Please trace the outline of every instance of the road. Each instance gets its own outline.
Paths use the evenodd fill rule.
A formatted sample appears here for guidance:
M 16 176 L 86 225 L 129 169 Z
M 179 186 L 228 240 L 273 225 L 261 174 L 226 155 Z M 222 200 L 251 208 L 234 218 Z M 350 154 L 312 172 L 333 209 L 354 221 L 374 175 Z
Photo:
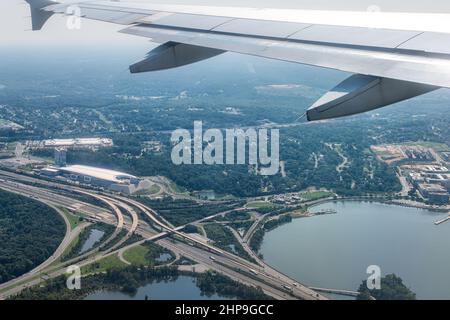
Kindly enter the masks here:
M 288 291 L 284 290 L 281 285 L 272 286 L 252 277 L 251 273 L 247 269 L 243 269 L 240 265 L 233 265 L 225 258 L 219 255 L 212 253 L 205 255 L 203 250 L 184 244 L 174 244 L 169 241 L 171 240 L 163 240 L 158 242 L 158 244 L 166 248 L 195 261 L 202 265 L 207 266 L 208 268 L 225 275 L 238 282 L 255 287 L 259 287 L 268 295 L 280 300 L 294 300 L 296 297 L 291 296 Z M 211 257 L 212 257 L 216 260 L 212 261 Z M 243 270 L 246 274 L 242 274 Z
M 265 292 L 278 299 L 297 298 L 304 299 L 325 300 L 326 298 L 305 286 L 299 285 L 293 280 L 267 266 L 262 267 L 197 239 L 180 231 L 184 226 L 175 228 L 168 224 L 152 209 L 135 200 L 121 196 L 111 194 L 107 196 L 93 191 L 89 191 L 71 186 L 56 184 L 60 188 L 64 188 L 74 192 L 81 192 L 98 199 L 107 204 L 117 216 L 118 225 L 125 227 L 129 230 L 127 236 L 131 235 L 131 230 L 146 237 L 148 241 L 153 241 L 169 234 L 176 240 L 159 239 L 158 243 L 180 255 L 186 256 L 216 271 L 229 276 L 243 283 L 263 288 Z M 153 223 L 166 232 L 155 234 L 154 231 L 137 228 L 137 214 L 131 207 L 136 208 L 146 214 Z M 98 252 L 77 263 L 80 267 L 100 260 L 110 255 L 125 251 L 124 247 L 117 250 L 118 245 L 105 252 Z M 15 294 L 25 287 L 39 283 L 43 280 L 36 275 L 23 284 L 17 282 L 18 286 L 10 289 L 4 295 Z M 65 273 L 65 267 L 54 271 L 50 271 L 46 274 L 46 278 L 51 278 Z M 132 223 L 128 227 L 123 224 L 125 220 L 119 207 L 125 210 L 131 218 Z M 144 242 L 144 241 L 125 247 L 129 248 Z M 124 237 L 119 243 L 121 244 L 128 238 Z M 55 183 L 48 183 L 49 186 L 55 187 Z M 22 175 L 17 175 L 15 179 L 20 179 Z M 31 179 L 38 180 L 26 176 L 27 180 Z M 49 197 L 46 190 L 44 196 Z M 15 187 L 22 187 L 16 183 Z M 209 257 L 214 256 L 214 261 Z
M 19 183 L 14 181 L 6 180 L 1 184 L 5 187 L 14 188 L 20 188 L 25 195 L 36 198 L 38 194 L 41 199 L 45 199 L 47 202 L 51 203 L 56 206 L 66 207 L 68 210 L 74 211 L 97 218 L 99 220 L 101 220 L 111 212 L 103 208 L 90 204 L 84 202 L 77 199 L 70 198 L 54 192 L 38 187 L 23 183 Z
M 302 299 L 309 300 L 313 299 L 322 300 L 326 300 L 325 297 L 302 285 L 275 270 L 271 268 L 265 269 L 244 259 L 234 255 L 226 251 L 202 242 L 197 239 L 165 225 L 155 218 L 155 212 L 150 208 L 134 200 L 120 197 L 120 199 L 137 207 L 141 210 L 158 225 L 169 232 L 178 236 L 198 246 L 207 250 L 211 254 L 219 255 L 221 260 L 225 259 L 224 263 L 240 270 L 253 270 L 258 272 L 258 275 L 253 274 L 252 276 L 259 279 L 263 283 L 268 283 L 275 288 L 279 288 L 288 287 L 292 288 L 294 295 Z
M 248 243 L 260 224 L 265 218 L 268 214 L 264 215 L 262 215 L 258 216 L 252 225 L 246 233 L 243 240 L 246 243 Z
M 400 184 L 401 182 L 402 189 L 399 194 L 401 196 L 408 196 L 411 189 L 411 187 L 404 176 L 401 174 L 397 173 L 397 177 L 398 177 Z

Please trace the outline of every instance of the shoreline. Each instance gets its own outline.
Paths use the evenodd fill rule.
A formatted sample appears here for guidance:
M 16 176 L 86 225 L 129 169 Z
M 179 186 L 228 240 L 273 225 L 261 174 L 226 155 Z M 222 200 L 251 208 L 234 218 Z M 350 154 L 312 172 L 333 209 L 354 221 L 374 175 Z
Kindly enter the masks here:
M 379 199 L 355 198 L 348 199 L 343 198 L 337 199 L 325 199 L 316 203 L 310 205 L 308 208 L 309 209 L 322 205 L 327 204 L 332 204 L 343 203 L 349 201 L 360 203 L 372 204 L 376 203 L 391 206 L 397 206 L 407 208 L 423 210 L 428 211 L 431 217 L 434 214 L 441 215 L 445 214 L 448 210 L 432 210 L 430 209 L 402 203 L 399 203 L 395 201 Z M 266 233 L 270 232 L 283 225 L 287 225 L 287 223 L 284 223 L 271 230 L 264 230 L 264 234 L 263 239 L 261 242 L 261 248 L 263 247 L 263 242 L 267 240 L 265 237 Z M 257 254 L 260 254 L 265 264 L 271 265 L 274 261 L 269 261 L 265 258 L 261 249 L 260 249 Z M 302 217 L 305 218 L 315 216 L 313 212 L 311 212 L 311 215 L 306 215 Z M 418 211 L 413 211 L 409 214 L 422 214 Z M 446 220 L 447 222 L 450 218 L 450 214 Z M 265 244 L 270 243 L 269 241 Z M 422 299 L 427 299 L 426 297 Z
M 346 201 L 361 202 L 371 202 L 397 206 L 412 208 L 414 208 L 422 210 L 426 210 L 432 212 L 438 212 L 443 213 L 448 212 L 450 215 L 450 210 L 446 208 L 434 208 L 427 205 L 422 205 L 411 203 L 405 203 L 400 199 L 386 200 L 379 198 L 372 198 L 356 197 L 351 198 L 347 198 L 325 199 L 307 206 L 310 208 L 327 203 L 334 202 L 342 202 Z

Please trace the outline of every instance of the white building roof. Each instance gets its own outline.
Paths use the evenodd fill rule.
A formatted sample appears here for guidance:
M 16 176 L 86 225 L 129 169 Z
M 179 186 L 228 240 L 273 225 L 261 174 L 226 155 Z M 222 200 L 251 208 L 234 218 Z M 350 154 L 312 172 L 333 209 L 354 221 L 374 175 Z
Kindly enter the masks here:
M 78 145 L 81 146 L 85 146 L 108 145 L 112 145 L 112 140 L 108 138 L 77 138 L 75 139 L 60 139 L 44 140 L 44 145 L 47 146 L 74 146 Z
M 79 165 L 74 165 L 65 167 L 59 169 L 61 170 L 70 173 L 83 175 L 93 177 L 95 178 L 113 182 L 115 183 L 119 183 L 127 179 L 137 179 L 137 177 L 122 172 L 89 166 Z
M 48 168 L 44 168 L 40 171 L 50 172 L 57 173 L 59 172 L 59 169 L 51 167 L 46 167 Z

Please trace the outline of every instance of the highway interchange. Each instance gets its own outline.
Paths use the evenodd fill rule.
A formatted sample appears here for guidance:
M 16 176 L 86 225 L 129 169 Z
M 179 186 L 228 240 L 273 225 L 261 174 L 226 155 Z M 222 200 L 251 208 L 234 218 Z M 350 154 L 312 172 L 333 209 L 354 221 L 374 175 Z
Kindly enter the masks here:
M 61 208 L 82 214 L 85 222 L 75 230 L 70 230 L 67 220 L 67 233 L 63 241 L 55 253 L 46 262 L 20 277 L 7 282 L 0 285 L 0 299 L 15 295 L 25 288 L 36 285 L 50 278 L 56 277 L 65 273 L 68 265 L 75 264 L 81 267 L 97 262 L 111 255 L 120 255 L 125 251 L 146 241 L 154 241 L 163 247 L 173 252 L 178 256 L 183 256 L 194 261 L 205 270 L 213 270 L 246 285 L 259 287 L 268 295 L 276 299 L 285 300 L 293 299 L 316 300 L 326 300 L 327 298 L 281 273 L 266 264 L 254 254 L 248 246 L 249 237 L 256 229 L 262 218 L 257 219 L 249 231 L 243 238 L 234 233 L 246 251 L 255 259 L 256 263 L 251 262 L 212 245 L 203 239 L 181 232 L 185 226 L 175 227 L 165 220 L 153 209 L 132 198 L 102 191 L 87 189 L 73 185 L 69 185 L 8 171 L 0 170 L 0 188 L 7 191 L 17 193 L 38 200 L 56 209 L 62 216 Z M 64 250 L 74 238 L 81 228 L 96 222 L 102 222 L 116 226 L 114 232 L 101 246 L 111 242 L 126 230 L 126 234 L 107 249 L 100 251 L 98 247 L 68 261 L 60 262 L 58 260 Z M 69 194 L 89 197 L 105 205 L 99 206 L 82 200 Z M 201 223 L 227 213 L 223 212 L 192 222 L 192 224 Z M 140 235 L 144 239 L 130 244 L 125 243 L 134 234 Z M 139 213 L 145 215 L 147 219 L 140 219 Z

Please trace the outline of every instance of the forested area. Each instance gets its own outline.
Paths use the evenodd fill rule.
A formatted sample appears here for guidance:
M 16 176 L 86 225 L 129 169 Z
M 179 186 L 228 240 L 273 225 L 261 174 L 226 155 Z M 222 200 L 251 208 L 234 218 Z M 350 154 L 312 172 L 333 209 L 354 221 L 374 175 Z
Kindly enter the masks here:
M 262 176 L 255 174 L 251 165 L 174 165 L 171 160 L 171 146 L 169 140 L 170 135 L 154 134 L 152 138 L 161 141 L 163 148 L 161 153 L 142 152 L 144 138 L 139 135 L 123 134 L 114 135 L 115 147 L 93 151 L 68 151 L 68 162 L 100 166 L 123 171 L 140 176 L 150 176 L 161 175 L 169 178 L 179 185 L 190 191 L 199 190 L 213 190 L 218 194 L 230 194 L 242 197 L 300 191 L 313 186 L 337 191 L 340 195 L 361 195 L 369 193 L 390 193 L 398 191 L 400 187 L 393 168 L 377 160 L 375 154 L 370 151 L 370 145 L 398 140 L 395 135 L 383 136 L 386 130 L 381 130 L 376 122 L 363 121 L 360 123 L 352 122 L 351 125 L 341 126 L 334 124 L 316 124 L 312 126 L 297 126 L 280 129 L 280 160 L 285 162 L 286 175 Z M 422 138 L 421 134 L 408 134 L 412 141 Z M 150 139 L 149 135 L 145 135 L 145 139 Z
M 215 223 L 210 223 L 203 226 L 205 230 L 208 238 L 214 241 L 214 245 L 218 247 L 231 253 L 239 255 L 241 257 L 250 261 L 255 261 L 244 249 L 230 230 L 226 227 L 222 225 Z
M 87 68 L 70 67 L 79 63 L 79 59 L 60 65 L 55 58 L 56 68 L 43 68 L 41 63 L 32 64 L 39 72 L 33 73 L 47 76 L 34 79 L 31 83 L 20 81 L 0 92 L 3 101 L 0 110 L 0 118 L 20 124 L 25 129 L 0 131 L 2 141 L 93 136 L 106 137 L 114 139 L 114 147 L 91 151 L 69 151 L 68 158 L 69 163 L 87 164 L 120 170 L 140 176 L 163 175 L 190 191 L 197 190 L 213 190 L 219 194 L 232 194 L 238 196 L 249 196 L 293 192 L 312 186 L 330 189 L 344 195 L 359 195 L 370 193 L 399 191 L 399 185 L 392 168 L 377 161 L 369 145 L 423 140 L 450 143 L 450 137 L 448 105 L 449 97 L 448 91 L 440 90 L 428 95 L 369 113 L 337 120 L 314 123 L 297 123 L 298 117 L 327 90 L 341 80 L 342 73 L 273 61 L 259 61 L 249 57 L 246 64 L 241 56 L 230 64 L 196 64 L 165 77 L 148 75 L 144 78 L 111 77 L 111 64 L 101 59 Z M 244 128 L 248 126 L 280 126 L 280 160 L 285 161 L 286 176 L 261 177 L 256 175 L 253 168 L 246 165 L 173 165 L 170 158 L 170 133 L 177 128 L 192 129 L 194 121 L 202 120 L 205 128 Z M 153 140 L 162 142 L 162 152 L 145 152 L 145 142 Z M 7 76 L 20 78 L 25 73 L 29 76 L 29 69 L 19 65 Z M 82 70 L 69 86 L 64 81 L 68 70 Z M 247 62 L 258 65 L 264 72 L 252 73 L 246 68 Z M 344 157 L 348 159 L 347 165 L 338 166 L 344 162 Z M 212 73 L 211 69 L 220 69 L 220 73 Z M 116 58 L 120 60 L 126 55 L 121 54 Z M 39 155 L 51 156 L 48 151 Z M 29 96 L 23 97 L 22 92 L 28 92 Z
M 185 199 L 174 199 L 170 197 L 166 197 L 162 199 L 154 200 L 144 197 L 139 197 L 138 200 L 152 208 L 158 212 L 162 216 L 173 224 L 177 226 L 189 223 L 214 214 L 217 213 L 227 211 L 245 204 L 241 201 L 225 201 L 227 202 L 208 204 L 198 203 L 194 201 Z M 148 219 L 144 214 L 143 219 Z
M 248 287 L 240 283 L 222 275 L 215 273 L 210 271 L 202 274 L 198 275 L 197 280 L 197 285 L 201 290 L 203 294 L 210 295 L 217 293 L 223 296 L 231 298 L 236 298 L 246 300 L 268 300 L 271 298 L 264 294 L 261 288 Z
M 0 190 L 0 284 L 19 276 L 32 269 L 46 260 L 56 250 L 63 238 L 66 230 L 66 227 L 64 222 L 57 212 L 43 204 L 34 200 Z

